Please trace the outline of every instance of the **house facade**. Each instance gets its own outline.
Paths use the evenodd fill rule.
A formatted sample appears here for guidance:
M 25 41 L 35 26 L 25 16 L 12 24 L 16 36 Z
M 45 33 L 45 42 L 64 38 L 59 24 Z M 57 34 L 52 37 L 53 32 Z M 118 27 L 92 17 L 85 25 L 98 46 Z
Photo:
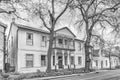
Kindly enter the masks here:
M 49 32 L 47 31 L 36 28 L 35 28 L 28 26 L 18 24 L 14 22 L 10 24 L 11 25 L 9 33 L 7 40 L 8 40 L 8 56 L 7 60 L 11 67 L 14 67 L 16 72 L 24 73 L 35 72 L 38 70 L 42 71 L 46 71 L 47 65 L 47 54 L 49 43 Z M 59 29 L 55 31 L 53 45 L 53 50 L 51 56 L 51 66 L 53 70 L 56 69 L 60 69 L 77 68 L 81 68 L 85 66 L 85 62 L 84 64 L 85 59 L 84 43 L 83 41 L 76 39 L 76 37 L 71 31 L 71 30 L 66 27 Z
M 92 60 L 92 68 L 95 69 L 103 69 L 110 68 L 110 65 L 112 69 L 113 69 L 120 64 L 120 61 L 118 56 L 114 55 L 115 54 L 110 55 L 108 51 L 100 49 L 97 49 L 93 51 L 93 53 L 92 57 L 93 55 Z
M 4 57 L 5 53 L 5 32 L 7 25 L 1 22 L 0 23 L 0 70 L 3 71 L 4 65 L 5 60 L 4 59 L 5 55 Z

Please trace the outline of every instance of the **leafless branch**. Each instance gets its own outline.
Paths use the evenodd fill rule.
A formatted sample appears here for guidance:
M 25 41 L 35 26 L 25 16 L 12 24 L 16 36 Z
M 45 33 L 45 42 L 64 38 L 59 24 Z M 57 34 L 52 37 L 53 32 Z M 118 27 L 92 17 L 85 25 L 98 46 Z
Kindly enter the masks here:
M 42 16 L 41 12 L 39 12 L 39 16 L 43 23 L 44 27 L 45 27 L 50 31 L 51 30 L 47 25 L 44 18 L 43 19 L 43 14 Z
M 61 13 L 56 17 L 55 22 L 56 24 L 57 21 L 63 14 L 67 9 L 69 5 L 73 0 L 68 0 L 64 9 L 63 8 L 63 12 L 62 10 Z

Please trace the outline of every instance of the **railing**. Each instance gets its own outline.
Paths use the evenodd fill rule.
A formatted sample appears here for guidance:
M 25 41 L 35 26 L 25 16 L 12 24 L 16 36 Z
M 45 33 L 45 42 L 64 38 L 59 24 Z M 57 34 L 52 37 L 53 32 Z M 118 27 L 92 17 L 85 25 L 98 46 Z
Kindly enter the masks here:
M 62 48 L 67 49 L 75 49 L 74 45 L 70 45 L 60 44 L 53 44 L 53 48 L 59 48 L 64 49 Z

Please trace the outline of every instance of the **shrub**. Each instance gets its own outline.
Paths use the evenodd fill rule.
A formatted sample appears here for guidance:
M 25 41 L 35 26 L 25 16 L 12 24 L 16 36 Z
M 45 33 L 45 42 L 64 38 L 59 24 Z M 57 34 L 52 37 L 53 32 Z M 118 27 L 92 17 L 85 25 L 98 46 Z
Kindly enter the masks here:
M 118 65 L 114 68 L 119 69 L 120 69 L 120 65 Z

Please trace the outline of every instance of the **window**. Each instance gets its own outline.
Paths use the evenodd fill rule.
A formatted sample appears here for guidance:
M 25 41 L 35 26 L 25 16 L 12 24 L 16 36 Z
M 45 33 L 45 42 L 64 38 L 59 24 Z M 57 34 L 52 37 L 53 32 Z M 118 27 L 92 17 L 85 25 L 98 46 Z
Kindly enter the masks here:
M 41 55 L 41 66 L 46 66 L 46 55 Z
M 74 58 L 75 57 L 71 56 L 71 65 L 74 65 Z
M 108 64 L 106 59 L 106 61 L 106 67 Z
M 27 37 L 26 44 L 29 45 L 33 45 L 33 34 L 31 33 L 27 33 Z
M 78 64 L 81 65 L 82 63 L 82 58 L 80 57 L 78 57 Z
M 67 56 L 65 56 L 65 65 L 67 65 Z
M 74 44 L 73 40 L 70 40 L 70 45 L 73 46 L 73 42 Z
M 96 66 L 98 66 L 98 60 L 96 60 Z
M 81 43 L 79 43 L 78 46 L 79 51 L 81 51 Z
M 11 47 L 13 47 L 13 37 L 11 37 Z
M 33 54 L 26 54 L 26 67 L 33 67 Z
M 62 39 L 58 39 L 58 43 L 61 44 L 63 44 L 63 40 Z
M 65 39 L 65 45 L 69 44 L 68 43 L 67 39 L 66 41 Z
M 46 40 L 46 36 L 42 36 L 42 47 L 48 46 L 47 45 Z
M 53 56 L 53 65 L 55 65 L 55 56 Z
M 42 42 L 45 42 L 46 40 L 46 36 L 42 36 Z

